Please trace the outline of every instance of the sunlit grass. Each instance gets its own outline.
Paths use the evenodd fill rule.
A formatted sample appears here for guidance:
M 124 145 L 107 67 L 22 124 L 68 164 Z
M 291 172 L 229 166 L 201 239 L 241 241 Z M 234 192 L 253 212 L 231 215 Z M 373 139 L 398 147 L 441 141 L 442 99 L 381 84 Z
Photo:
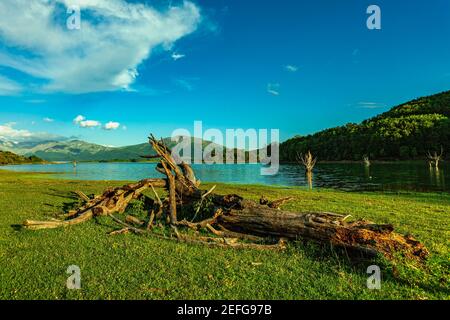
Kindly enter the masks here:
M 88 194 L 99 193 L 108 186 L 121 185 L 125 182 L 50 180 L 46 175 L 9 173 L 0 170 L 0 299 L 438 299 L 450 298 L 449 283 L 450 195 L 433 193 L 351 193 L 336 191 L 278 187 L 217 185 L 216 193 L 236 193 L 256 200 L 263 194 L 272 199 L 290 195 L 295 199 L 283 208 L 301 212 L 312 211 L 331 211 L 368 219 L 381 223 L 392 223 L 399 232 L 413 234 L 429 248 L 431 255 L 426 267 L 421 269 L 411 266 L 393 265 L 379 259 L 356 264 L 350 263 L 346 257 L 329 248 L 320 248 L 316 245 L 299 243 L 289 246 L 285 252 L 274 252 L 210 248 L 204 246 L 183 244 L 130 234 L 110 236 L 106 233 L 118 227 L 107 218 L 100 218 L 84 224 L 65 229 L 34 231 L 18 230 L 13 226 L 28 218 L 49 219 L 77 201 L 70 192 L 78 189 Z M 383 275 L 382 290 L 370 290 L 366 288 L 366 267 L 375 263 L 381 266 Z M 81 268 L 82 290 L 66 290 L 67 267 L 74 264 Z

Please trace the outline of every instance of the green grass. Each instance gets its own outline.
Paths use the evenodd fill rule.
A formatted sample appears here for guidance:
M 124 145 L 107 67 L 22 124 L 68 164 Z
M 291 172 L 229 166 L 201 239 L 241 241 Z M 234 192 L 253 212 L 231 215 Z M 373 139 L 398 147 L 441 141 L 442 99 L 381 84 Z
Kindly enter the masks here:
M 0 171 L 0 299 L 450 299 L 449 283 L 450 195 L 431 193 L 350 193 L 328 190 L 308 191 L 300 188 L 218 185 L 216 191 L 220 193 L 236 193 L 256 200 L 263 194 L 272 199 L 288 195 L 296 199 L 284 206 L 285 210 L 312 211 L 319 210 L 350 214 L 355 218 L 365 218 L 381 223 L 393 223 L 399 232 L 413 234 L 429 248 L 431 255 L 424 268 L 399 263 L 395 266 L 380 258 L 373 261 L 351 263 L 345 256 L 327 247 L 321 248 L 314 244 L 292 243 L 285 252 L 226 249 L 184 244 L 130 234 L 110 236 L 106 233 L 118 227 L 107 218 L 100 218 L 71 228 L 39 231 L 18 230 L 13 226 L 27 219 L 50 219 L 77 201 L 70 192 L 78 189 L 86 193 L 98 193 L 108 186 L 122 185 L 122 182 L 52 180 L 43 174 L 23 174 Z M 366 269 L 371 263 L 382 267 L 382 290 L 366 289 Z M 71 264 L 81 267 L 82 290 L 66 290 L 67 269 Z

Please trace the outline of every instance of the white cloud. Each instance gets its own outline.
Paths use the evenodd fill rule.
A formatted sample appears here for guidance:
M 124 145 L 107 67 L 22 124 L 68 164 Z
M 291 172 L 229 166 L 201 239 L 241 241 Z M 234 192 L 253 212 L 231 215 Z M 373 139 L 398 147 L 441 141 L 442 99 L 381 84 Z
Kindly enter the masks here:
M 6 95 L 10 96 L 11 95 L 15 95 L 19 94 L 22 90 L 22 88 L 20 84 L 5 77 L 0 75 L 0 96 L 2 95 Z
M 103 124 L 99 121 L 95 120 L 90 120 L 86 119 L 86 117 L 82 115 L 79 115 L 73 119 L 73 123 L 78 126 L 82 128 L 88 128 L 101 127 L 102 125 Z M 119 128 L 120 127 L 120 123 L 119 122 L 109 121 L 103 127 L 104 130 L 115 130 Z M 125 126 L 124 129 L 126 128 Z
M 280 86 L 279 84 L 275 84 L 269 83 L 267 86 L 267 92 L 275 96 L 279 96 L 280 94 L 279 90 Z
M 48 123 L 54 122 L 54 119 L 47 117 L 43 118 L 44 123 L 45 122 L 49 122 Z
M 84 120 L 79 122 L 79 126 L 82 128 L 88 128 L 97 127 L 101 126 L 101 123 L 99 121 L 93 120 Z
M 76 124 L 78 124 L 86 119 L 83 115 L 79 115 L 75 118 L 74 118 L 73 122 Z
M 195 31 L 201 19 L 199 7 L 187 0 L 178 6 L 171 6 L 164 12 L 142 3 L 133 3 L 122 0 L 50 0 L 40 1 L 18 0 L 1 0 L 0 5 L 2 16 L 0 23 L 0 44 L 4 44 L 0 50 L 0 65 L 15 69 L 40 80 L 43 85 L 29 87 L 41 92 L 54 92 L 81 93 L 118 90 L 129 90 L 138 75 L 138 66 L 149 57 L 153 49 L 159 46 L 169 49 L 177 40 Z M 67 30 L 65 20 L 68 16 L 65 9 L 61 10 L 61 5 L 78 5 L 81 9 L 81 30 Z M 2 88 L 0 84 L 0 92 L 15 93 L 19 88 Z M 6 49 L 6 47 L 19 48 L 13 52 Z
M 286 65 L 285 68 L 287 71 L 292 72 L 296 72 L 298 71 L 298 67 L 294 65 Z
M 120 123 L 111 121 L 109 122 L 104 125 L 104 129 L 107 130 L 115 130 L 119 128 L 120 127 Z
M 174 61 L 176 61 L 185 57 L 185 56 L 186 55 L 173 52 L 171 56 Z
M 94 120 L 87 120 L 85 116 L 81 115 L 78 115 L 75 119 L 74 117 L 73 123 L 81 127 L 81 128 L 85 128 L 100 127 L 101 125 L 102 124 L 98 121 Z
M 23 129 L 15 129 L 16 123 L 5 123 L 4 125 L 0 124 L 0 140 L 10 141 L 15 143 L 27 141 L 43 141 L 52 140 L 56 141 L 63 140 L 66 138 L 44 132 L 31 132 L 27 130 Z
M 15 139 L 29 138 L 32 134 L 27 130 L 22 130 L 13 128 L 15 125 L 15 123 L 5 123 L 7 124 L 0 125 L 0 139 L 8 140 Z

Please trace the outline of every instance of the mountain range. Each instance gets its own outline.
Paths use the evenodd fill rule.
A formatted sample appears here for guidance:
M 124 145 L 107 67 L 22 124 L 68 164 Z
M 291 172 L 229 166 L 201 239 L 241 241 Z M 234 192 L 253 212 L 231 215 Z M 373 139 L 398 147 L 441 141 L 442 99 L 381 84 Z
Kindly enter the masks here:
M 358 124 L 354 123 L 349 123 L 343 126 L 327 129 L 311 135 L 303 136 L 297 136 L 284 142 L 279 145 L 281 161 L 296 161 L 297 155 L 309 150 L 321 160 L 361 160 L 363 156 L 368 156 L 372 159 L 389 160 L 424 158 L 428 152 L 438 151 L 442 148 L 446 153 L 450 148 L 450 90 L 437 94 L 420 98 L 401 104 L 384 113 Z M 24 157 L 35 156 L 47 161 L 137 161 L 142 160 L 141 156 L 155 155 L 148 143 L 134 145 L 122 147 L 112 147 L 104 146 L 79 140 L 72 140 L 60 137 L 55 140 L 31 140 L 15 142 L 0 139 L 0 150 L 13 152 Z M 191 149 L 195 141 L 200 142 L 203 147 L 212 142 L 191 138 Z M 176 144 L 169 138 L 164 138 L 165 143 L 171 148 Z
M 149 143 L 145 143 L 122 147 L 114 147 L 104 146 L 79 140 L 53 141 L 41 141 L 35 142 L 31 141 L 23 142 L 13 142 L 4 140 L 0 140 L 0 150 L 9 151 L 25 157 L 35 156 L 47 161 L 51 161 L 55 162 L 62 161 L 143 161 L 142 156 L 151 156 L 155 154 Z M 212 143 L 210 142 L 195 138 L 191 138 L 191 150 L 195 142 L 201 143 L 203 147 Z M 169 138 L 165 138 L 164 141 L 169 148 L 173 148 L 176 143 Z

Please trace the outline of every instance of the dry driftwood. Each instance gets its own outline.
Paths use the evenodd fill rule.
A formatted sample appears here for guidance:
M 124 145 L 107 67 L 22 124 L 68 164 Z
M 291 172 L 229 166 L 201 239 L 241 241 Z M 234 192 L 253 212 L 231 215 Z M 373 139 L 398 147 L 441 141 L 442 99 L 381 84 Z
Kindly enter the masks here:
M 69 219 L 63 220 L 40 221 L 26 220 L 23 224 L 25 228 L 37 230 L 38 229 L 45 229 L 63 227 L 78 224 L 89 220 L 95 216 L 107 215 L 116 212 L 123 213 L 131 200 L 135 199 L 146 189 L 150 187 L 150 185 L 158 187 L 164 187 L 166 183 L 164 179 L 146 179 L 137 183 L 129 184 L 122 187 L 108 189 L 104 191 L 102 195 L 98 196 L 93 199 L 90 199 L 82 193 L 77 192 L 86 202 L 85 204 L 74 211 L 69 213 Z
M 191 167 L 187 164 L 174 158 L 165 144 L 151 136 L 149 142 L 161 160 L 156 169 L 165 175 L 166 179 L 148 179 L 121 187 L 107 190 L 100 196 L 90 199 L 83 195 L 79 195 L 87 202 L 76 211 L 69 213 L 67 220 L 55 221 L 24 221 L 24 227 L 31 229 L 53 228 L 72 225 L 86 221 L 94 216 L 101 215 L 109 216 L 123 228 L 110 233 L 115 234 L 126 233 L 130 231 L 139 234 L 151 234 L 161 237 L 153 232 L 152 226 L 165 220 L 171 226 L 176 240 L 191 243 L 204 243 L 209 245 L 245 248 L 282 249 L 286 240 L 305 240 L 344 248 L 349 251 L 372 255 L 381 254 L 389 258 L 396 252 L 400 252 L 409 258 L 424 259 L 429 252 L 422 244 L 411 237 L 394 233 L 392 225 L 381 225 L 366 221 L 346 222 L 348 216 L 331 213 L 299 213 L 280 210 L 280 206 L 291 199 L 291 197 L 270 201 L 263 197 L 258 203 L 244 199 L 238 195 L 220 195 L 213 193 L 215 187 L 206 192 L 199 188 L 200 183 Z M 114 216 L 113 213 L 123 213 L 130 201 L 141 196 L 142 192 L 150 187 L 155 195 L 147 222 L 129 216 L 123 221 Z M 179 232 L 177 228 L 189 228 L 197 231 L 203 229 L 212 233 L 213 237 L 191 236 Z M 210 216 L 202 221 L 193 221 L 206 201 L 212 206 Z M 189 221 L 185 219 L 179 221 L 177 212 L 184 208 L 195 208 L 195 204 L 198 209 L 193 211 L 194 218 Z M 168 197 L 162 200 L 156 192 L 155 187 L 163 187 L 168 193 Z

